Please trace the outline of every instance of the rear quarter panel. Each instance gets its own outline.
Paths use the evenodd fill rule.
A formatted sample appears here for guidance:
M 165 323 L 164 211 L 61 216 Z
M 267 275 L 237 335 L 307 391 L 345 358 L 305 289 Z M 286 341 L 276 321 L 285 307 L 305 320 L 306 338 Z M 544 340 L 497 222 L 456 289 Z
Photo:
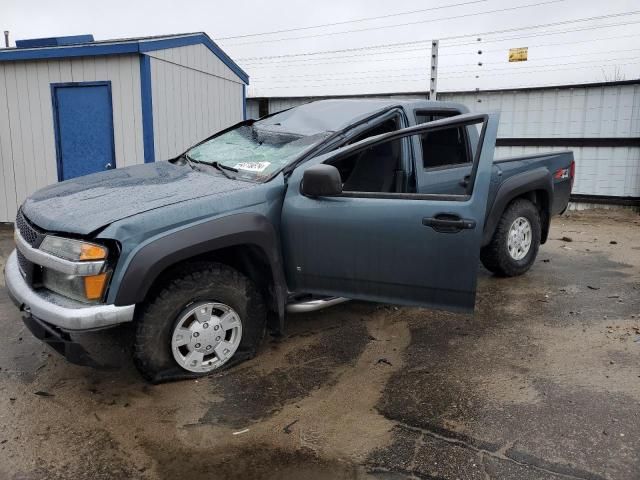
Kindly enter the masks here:
M 494 162 L 494 176 L 498 176 L 499 180 L 494 187 L 496 191 L 490 192 L 490 198 L 494 201 L 499 185 L 508 179 L 519 174 L 542 167 L 546 168 L 552 176 L 559 170 L 569 168 L 573 160 L 573 152 L 568 151 L 564 152 L 554 152 L 544 153 L 533 156 L 528 156 L 516 157 L 499 160 Z M 556 215 L 564 211 L 568 204 L 571 191 L 571 178 L 557 179 L 553 178 L 553 192 L 551 200 L 550 210 L 551 216 Z

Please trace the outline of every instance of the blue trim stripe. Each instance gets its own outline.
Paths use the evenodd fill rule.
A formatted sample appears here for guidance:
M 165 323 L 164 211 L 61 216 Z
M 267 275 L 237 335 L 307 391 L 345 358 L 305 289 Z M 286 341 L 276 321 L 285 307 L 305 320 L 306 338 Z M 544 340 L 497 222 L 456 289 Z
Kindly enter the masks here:
M 144 157 L 144 163 L 150 163 L 155 161 L 154 136 L 153 120 L 152 97 L 152 90 L 150 57 L 141 53 L 140 58 L 140 72 L 141 92 L 142 114 Z
M 249 75 L 243 70 L 205 33 L 197 33 L 188 35 L 148 39 L 137 39 L 100 43 L 92 43 L 64 46 L 27 49 L 14 48 L 0 50 L 0 62 L 6 61 L 60 58 L 86 56 L 113 55 L 131 53 L 139 53 L 198 44 L 203 44 L 213 53 L 245 83 L 249 85 Z
M 6 61 L 63 58 L 70 57 L 111 55 L 131 53 L 138 53 L 138 44 L 118 43 L 116 44 L 92 44 L 57 47 L 50 47 L 34 49 L 8 49 L 0 50 L 0 62 Z

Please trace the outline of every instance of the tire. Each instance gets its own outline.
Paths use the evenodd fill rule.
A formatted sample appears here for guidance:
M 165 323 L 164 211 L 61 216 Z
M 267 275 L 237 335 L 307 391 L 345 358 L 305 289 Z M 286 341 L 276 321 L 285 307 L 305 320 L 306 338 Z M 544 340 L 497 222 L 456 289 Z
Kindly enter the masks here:
M 136 332 L 134 346 L 134 363 L 144 378 L 153 383 L 203 376 L 254 357 L 266 330 L 266 308 L 261 294 L 252 282 L 238 271 L 223 264 L 210 262 L 192 262 L 180 266 L 163 278 L 136 315 Z M 200 355 L 206 347 L 207 351 L 196 367 L 189 359 L 189 354 Z M 223 317 L 233 323 L 233 327 L 226 331 L 222 322 Z M 176 346 L 184 340 L 181 332 L 186 332 L 187 345 Z M 215 350 L 227 353 L 219 357 Z M 178 330 L 179 326 L 187 330 Z
M 528 271 L 535 261 L 540 246 L 541 234 L 541 227 L 540 214 L 537 208 L 531 201 L 524 199 L 516 199 L 508 205 L 497 226 L 492 239 L 488 245 L 482 248 L 480 258 L 485 268 L 498 276 L 508 277 L 519 276 Z M 509 235 L 515 220 L 519 221 L 518 225 L 529 225 L 530 231 L 530 243 L 525 255 L 523 249 L 509 249 Z M 524 244 L 516 240 L 512 245 Z

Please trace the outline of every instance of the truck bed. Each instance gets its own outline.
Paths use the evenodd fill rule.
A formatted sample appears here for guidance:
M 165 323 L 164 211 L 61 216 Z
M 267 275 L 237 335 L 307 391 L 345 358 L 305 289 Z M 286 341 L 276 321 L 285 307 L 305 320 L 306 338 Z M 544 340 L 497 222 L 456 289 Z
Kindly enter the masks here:
M 528 155 L 511 157 L 494 161 L 494 178 L 499 178 L 499 181 L 493 181 L 489 197 L 490 201 L 489 206 L 493 203 L 499 187 L 509 179 L 517 175 L 527 172 L 532 172 L 539 169 L 545 169 L 550 173 L 553 179 L 553 196 L 550 212 L 552 216 L 562 213 L 567 207 L 571 190 L 572 182 L 570 177 L 560 178 L 554 178 L 559 172 L 569 168 L 573 161 L 573 152 L 569 151 L 563 151 L 559 152 L 547 152 L 534 155 Z

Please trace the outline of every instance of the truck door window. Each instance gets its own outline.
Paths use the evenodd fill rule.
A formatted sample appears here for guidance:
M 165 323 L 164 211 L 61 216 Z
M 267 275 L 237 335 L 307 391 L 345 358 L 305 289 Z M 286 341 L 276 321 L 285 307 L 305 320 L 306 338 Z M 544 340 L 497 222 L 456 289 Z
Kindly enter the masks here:
M 401 165 L 402 143 L 399 139 L 395 141 L 382 143 L 354 154 L 329 163 L 335 166 L 339 171 L 343 180 L 343 191 L 374 192 L 393 192 L 402 191 L 401 181 Z M 399 118 L 392 118 L 363 132 L 351 140 L 347 144 L 353 144 L 370 137 L 394 131 L 400 129 Z
M 423 168 L 427 169 L 432 168 L 451 166 L 458 166 L 471 163 L 471 157 L 468 150 L 465 127 L 453 127 L 425 133 L 421 137 L 421 141 L 423 156 Z
M 417 131 L 385 140 L 373 140 L 364 146 L 357 146 L 326 160 L 325 163 L 337 167 L 341 175 L 343 184 L 342 195 L 349 197 L 415 199 L 427 198 L 438 200 L 452 200 L 461 201 L 469 197 L 473 189 L 475 178 L 474 164 L 467 145 L 466 137 L 467 127 L 477 124 L 486 125 L 484 116 L 478 116 L 468 120 L 458 121 L 452 120 L 440 125 L 422 129 L 413 126 L 409 130 Z M 402 153 L 407 143 L 417 146 L 430 144 L 439 146 L 443 145 L 442 150 L 434 152 L 439 156 L 443 156 L 450 162 L 455 162 L 459 165 L 469 165 L 469 170 L 466 176 L 466 184 L 461 192 L 452 191 L 449 184 L 453 182 L 457 185 L 460 179 L 444 179 L 428 191 L 416 190 L 402 187 L 402 183 L 388 180 L 393 177 L 397 178 L 401 168 Z M 416 165 L 427 164 L 425 159 L 416 157 Z M 418 173 L 422 177 L 431 173 L 420 169 Z M 473 141 L 482 142 L 483 129 L 478 138 Z
M 452 116 L 446 113 L 420 112 L 415 112 L 415 119 L 417 124 L 421 124 L 426 123 L 433 121 L 438 120 Z
M 400 163 L 402 148 L 402 140 L 395 140 L 387 142 L 383 142 L 345 157 L 327 163 L 335 166 L 339 171 L 343 180 L 343 191 L 372 192 L 382 192 L 387 193 L 400 191 L 397 178 L 400 171 Z

